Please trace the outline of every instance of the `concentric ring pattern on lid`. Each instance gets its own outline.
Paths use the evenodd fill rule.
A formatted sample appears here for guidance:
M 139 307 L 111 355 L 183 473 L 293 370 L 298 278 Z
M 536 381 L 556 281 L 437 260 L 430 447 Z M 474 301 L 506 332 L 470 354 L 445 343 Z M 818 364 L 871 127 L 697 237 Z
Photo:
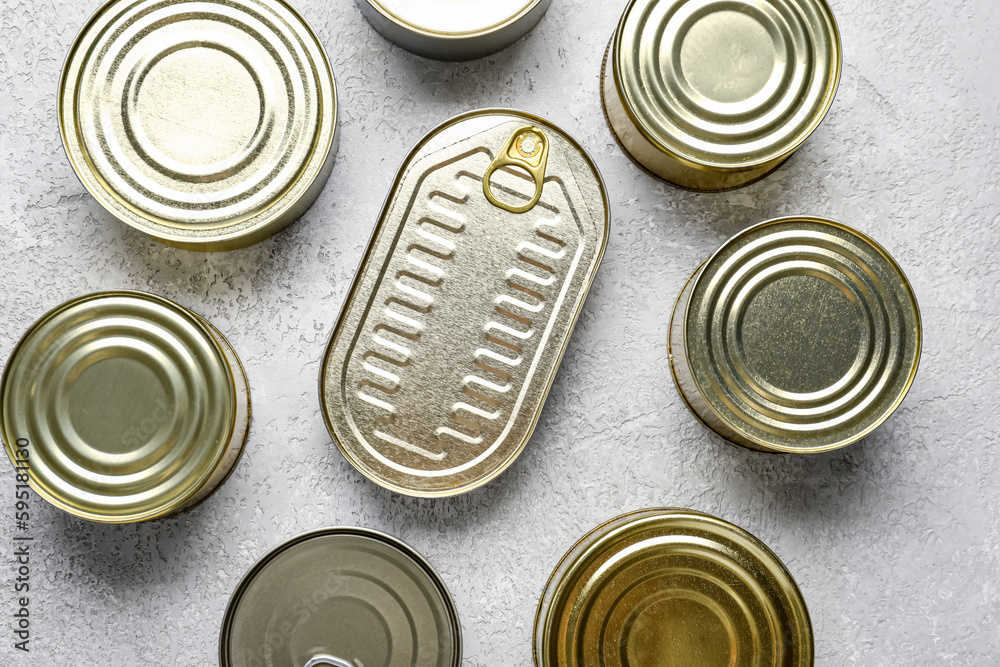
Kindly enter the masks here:
M 700 168 L 746 170 L 788 157 L 820 123 L 832 103 L 840 75 L 840 42 L 835 20 L 825 0 L 633 0 L 624 13 L 611 49 L 617 90 L 633 123 L 649 142 L 676 158 Z
M 742 529 L 714 517 L 688 510 L 655 509 L 629 514 L 602 525 L 583 538 L 567 553 L 552 575 L 540 601 L 534 632 L 535 664 L 539 667 L 636 667 L 654 665 L 757 667 L 805 667 L 813 665 L 813 640 L 809 616 L 801 593 L 785 566 L 764 544 Z
M 759 224 L 734 237 L 706 262 L 692 285 L 683 321 L 686 368 L 711 411 L 740 437 L 773 452 L 817 452 L 837 448 L 858 440 L 883 422 L 902 401 L 916 374 L 921 345 L 920 314 L 907 278 L 893 259 L 871 239 L 837 222 L 798 216 Z
M 282 544 L 260 560 L 240 582 L 226 610 L 220 638 L 220 666 L 225 667 L 457 667 L 461 666 L 461 630 L 456 611 L 448 590 L 429 564 L 407 545 L 379 532 L 357 528 L 328 528 L 307 533 Z
M 315 199 L 329 174 L 336 145 L 337 104 L 333 76 L 323 48 L 302 18 L 282 0 L 113 0 L 104 5 L 83 28 L 66 59 L 59 91 L 60 130 L 72 165 L 88 190 L 116 217 L 164 242 L 193 249 L 214 250 L 243 246 L 269 236 L 299 216 Z
M 232 368 L 212 329 L 192 313 L 167 300 L 140 292 L 106 292 L 75 299 L 48 313 L 25 334 L 8 361 L 0 388 L 3 438 L 8 451 L 21 439 L 30 442 L 30 479 L 33 488 L 49 502 L 77 516 L 98 522 L 125 523 L 160 517 L 187 508 L 210 493 L 228 473 L 242 449 L 249 418 L 248 394 L 241 370 Z

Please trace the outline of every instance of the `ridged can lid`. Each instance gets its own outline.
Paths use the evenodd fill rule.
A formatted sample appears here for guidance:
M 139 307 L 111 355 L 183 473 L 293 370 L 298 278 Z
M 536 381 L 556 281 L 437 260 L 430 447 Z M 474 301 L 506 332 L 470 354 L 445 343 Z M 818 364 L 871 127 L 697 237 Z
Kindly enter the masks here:
M 304 212 L 320 192 L 331 170 L 337 141 L 337 102 L 332 70 L 320 42 L 301 16 L 282 0 L 112 0 L 100 8 L 79 33 L 66 59 L 59 88 L 59 122 L 64 145 L 72 166 L 87 189 L 113 216 L 165 243 L 194 250 L 223 250 L 248 245 L 274 234 Z
M 388 40 L 416 54 L 435 59 L 449 61 L 474 59 L 494 53 L 512 44 L 535 26 L 550 4 L 552 0 L 493 0 L 486 2 L 479 0 L 357 0 L 359 6 L 369 23 Z
M 337 527 L 308 532 L 275 548 L 254 565 L 237 587 L 226 610 L 220 638 L 220 667 L 460 667 L 462 654 L 461 628 L 452 597 L 436 572 L 417 552 L 395 538 L 369 529 Z
M 16 465 L 24 465 L 15 450 L 26 449 L 31 487 L 50 503 L 80 518 L 107 523 L 127 523 L 157 518 L 190 508 L 209 494 L 226 477 L 241 453 L 249 425 L 249 393 L 240 363 L 223 337 L 202 318 L 170 301 L 144 292 L 102 292 L 74 299 L 49 312 L 30 328 L 13 351 L 0 382 L 1 430 L 8 455 Z
M 609 119 L 624 147 L 649 170 L 691 188 L 709 190 L 740 186 L 739 177 L 755 178 L 780 164 L 814 131 L 831 107 L 841 72 L 841 43 L 834 16 L 825 0 L 632 0 L 626 7 L 610 47 L 609 59 L 614 80 L 607 80 L 606 91 L 613 91 Z M 658 166 L 663 161 L 677 162 L 678 179 Z
M 814 650 L 811 623 L 801 592 L 785 566 L 771 550 L 749 533 L 718 518 L 690 510 L 654 509 L 624 515 L 592 530 L 566 554 L 550 578 L 540 602 L 534 629 L 534 656 L 537 667 L 617 667 L 659 665 L 758 667 L 812 667 Z
M 766 222 L 745 230 L 723 245 L 695 274 L 675 308 L 671 339 L 672 363 L 681 392 L 706 424 L 738 444 L 773 452 L 812 453 L 836 449 L 859 440 L 880 425 L 903 400 L 915 376 L 920 356 L 922 332 L 918 305 L 907 278 L 892 257 L 872 239 L 838 222 L 810 217 L 789 217 Z

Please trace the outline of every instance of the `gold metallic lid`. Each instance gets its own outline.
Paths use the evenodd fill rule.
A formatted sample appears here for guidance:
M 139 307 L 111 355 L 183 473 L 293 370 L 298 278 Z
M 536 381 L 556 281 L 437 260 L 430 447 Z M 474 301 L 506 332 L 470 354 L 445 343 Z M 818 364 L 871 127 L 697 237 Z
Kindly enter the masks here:
M 420 55 L 441 60 L 464 60 L 485 56 L 500 50 L 516 41 L 535 26 L 550 4 L 552 0 L 493 0 L 486 2 L 479 0 L 357 0 L 362 12 L 368 20 L 384 37 L 404 48 Z
M 330 434 L 347 459 L 373 482 L 412 496 L 447 496 L 469 491 L 500 475 L 520 454 L 534 429 L 607 244 L 609 209 L 604 184 L 591 158 L 570 136 L 549 121 L 519 111 L 495 109 L 465 113 L 442 124 L 421 140 L 401 166 L 327 348 L 320 378 L 320 398 Z
M 16 442 L 30 442 L 30 485 L 48 502 L 83 519 L 109 523 L 128 523 L 161 517 L 187 508 L 204 498 L 228 473 L 242 449 L 249 414 L 248 395 L 241 369 L 233 369 L 214 331 L 202 319 L 171 301 L 145 293 L 124 291 L 99 293 L 77 298 L 51 311 L 30 328 L 13 351 L 0 384 L 3 441 L 13 462 Z
M 703 266 L 689 285 L 689 303 L 674 315 L 681 318 L 686 362 L 674 352 L 672 364 L 690 376 L 711 413 L 739 444 L 779 452 L 811 453 L 831 450 L 859 440 L 883 422 L 902 401 L 916 375 L 922 336 L 919 310 L 912 289 L 898 264 L 874 240 L 840 223 L 811 217 L 790 217 L 766 222 L 744 231 L 723 245 Z
M 402 542 L 379 532 L 358 528 L 327 528 L 304 534 L 277 547 L 257 562 L 239 583 L 227 607 L 220 637 L 220 667 L 460 667 L 462 654 L 461 628 L 452 597 L 436 572 L 420 555 Z
M 808 612 L 800 591 L 787 569 L 763 543 L 742 529 L 714 517 L 689 510 L 655 509 L 625 515 L 602 525 L 580 540 L 566 555 L 551 576 L 539 604 L 534 633 L 534 656 L 537 667 L 641 667 L 665 665 L 689 667 L 724 665 L 731 667 L 805 667 L 813 665 L 813 636 Z
M 165 243 L 195 250 L 222 250 L 249 245 L 273 234 L 302 214 L 315 198 L 329 175 L 337 140 L 337 104 L 332 70 L 320 42 L 299 14 L 282 0 L 112 0 L 99 9 L 80 32 L 67 57 L 59 87 L 59 122 L 64 145 L 72 165 L 86 188 L 117 218 Z
M 626 111 L 635 127 L 655 149 L 702 171 L 748 170 L 777 163 L 790 155 L 821 122 L 833 102 L 841 71 L 841 44 L 834 17 L 825 0 L 632 0 L 624 11 L 611 47 L 615 87 Z

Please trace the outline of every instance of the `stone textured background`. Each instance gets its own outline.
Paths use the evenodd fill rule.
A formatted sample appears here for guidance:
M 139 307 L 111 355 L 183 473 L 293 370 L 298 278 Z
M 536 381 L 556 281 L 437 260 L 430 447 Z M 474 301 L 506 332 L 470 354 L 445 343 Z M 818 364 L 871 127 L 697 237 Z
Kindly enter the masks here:
M 669 187 L 641 173 L 616 147 L 601 115 L 598 80 L 601 58 L 624 2 L 556 0 L 533 34 L 498 55 L 464 65 L 428 62 L 390 45 L 370 29 L 351 0 L 298 0 L 296 4 L 318 32 L 332 60 L 341 98 L 342 141 L 331 180 L 308 214 L 276 238 L 244 250 L 206 256 L 164 247 L 109 217 L 82 188 L 64 156 L 56 123 L 54 92 L 70 40 L 99 2 L 3 0 L 0 22 L 0 354 L 5 359 L 19 336 L 42 312 L 73 296 L 102 289 L 136 288 L 167 296 L 207 317 L 227 334 L 248 368 L 255 411 L 249 447 L 231 478 L 210 500 L 186 515 L 141 526 L 107 527 L 76 520 L 33 498 L 32 653 L 28 660 L 11 649 L 13 472 L 0 475 L 0 664 L 213 665 L 224 606 L 242 573 L 265 551 L 300 532 L 328 525 L 360 525 L 388 531 L 414 546 L 436 566 L 456 598 L 465 633 L 467 665 L 528 665 L 536 599 L 557 560 L 585 530 L 622 512 L 652 506 L 685 506 L 712 513 L 749 529 L 775 550 L 799 581 L 812 614 L 819 665 L 1000 665 L 1000 400 L 996 386 L 1000 366 L 1000 134 L 1000 4 L 992 0 L 832 1 L 845 45 L 845 69 L 837 101 L 826 121 L 789 163 L 760 184 L 729 194 L 699 195 Z M 455 113 L 483 106 L 513 106 L 546 116 L 575 135 L 592 154 L 607 180 L 614 215 L 607 254 L 530 446 L 504 475 L 481 490 L 450 500 L 410 500 L 382 490 L 358 474 L 332 445 L 318 408 L 317 381 L 322 351 L 396 169 L 416 139 Z M 891 251 L 910 276 L 922 308 L 926 339 L 920 374 L 901 408 L 877 433 L 847 450 L 806 458 L 775 457 L 738 449 L 709 434 L 687 411 L 670 381 L 665 330 L 674 299 L 691 271 L 725 239 L 755 222 L 795 212 L 836 218 L 867 232 Z

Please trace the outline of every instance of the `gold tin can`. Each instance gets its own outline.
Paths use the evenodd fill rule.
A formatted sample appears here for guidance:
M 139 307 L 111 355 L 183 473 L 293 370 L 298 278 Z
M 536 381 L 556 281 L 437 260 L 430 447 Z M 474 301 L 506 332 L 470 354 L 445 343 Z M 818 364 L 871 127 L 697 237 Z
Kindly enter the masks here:
M 301 16 L 283 0 L 112 0 L 101 7 L 79 33 L 66 59 L 58 91 L 59 128 L 69 160 L 86 189 L 114 216 L 163 243 L 191 250 L 214 251 L 243 247 L 269 237 L 299 217 L 318 196 L 331 171 L 338 138 L 336 93 L 332 70 L 319 40 Z
M 812 667 L 814 651 L 812 629 L 806 605 L 794 579 L 775 554 L 751 534 L 720 519 L 691 510 L 651 509 L 622 516 L 598 527 L 579 541 L 564 557 L 551 576 L 539 603 L 534 630 L 534 656 L 537 667 L 617 667 L 662 665 L 754 667 Z
M 320 378 L 321 403 L 331 435 L 348 460 L 373 481 L 394 491 L 415 496 L 446 496 L 468 491 L 494 478 L 513 462 L 530 437 L 606 246 L 609 210 L 604 185 L 596 166 L 579 144 L 556 126 L 536 116 L 513 110 L 481 110 L 460 115 L 442 124 L 421 140 L 401 166 L 327 349 Z
M 832 104 L 839 83 L 842 58 L 840 36 L 832 11 L 825 0 L 630 0 L 608 48 L 602 71 L 602 97 L 606 118 L 622 150 L 646 172 L 684 188 L 699 191 L 721 191 L 745 186 L 768 175 L 795 152 L 822 121 Z
M 462 658 L 461 626 L 452 597 L 437 572 L 414 550 L 395 538 L 372 530 L 340 527 L 308 532 L 277 547 L 258 561 L 239 583 L 227 607 L 220 636 L 220 667 L 460 667 Z
M 550 4 L 551 0 L 428 0 L 357 0 L 358 6 L 370 24 L 386 39 L 415 54 L 438 60 L 449 61 L 471 60 L 495 53 L 511 45 L 534 28 Z
M 858 441 L 883 423 L 903 400 L 916 374 L 921 348 L 921 320 L 915 296 L 901 268 L 874 240 L 840 223 L 813 217 L 788 217 L 761 223 L 733 237 L 695 271 L 676 302 L 669 329 L 669 357 L 674 379 L 684 401 L 703 424 L 728 441 L 756 450 L 784 453 L 816 453 L 836 449 Z
M 22 466 L 26 463 L 15 452 L 27 448 L 30 485 L 45 500 L 77 517 L 101 523 L 131 523 L 155 519 L 185 511 L 208 497 L 230 474 L 243 450 L 250 423 L 249 388 L 240 361 L 223 335 L 203 318 L 169 300 L 142 292 L 119 291 L 90 294 L 70 301 L 49 312 L 30 328 L 14 349 L 0 381 L 0 428 L 8 456 Z

